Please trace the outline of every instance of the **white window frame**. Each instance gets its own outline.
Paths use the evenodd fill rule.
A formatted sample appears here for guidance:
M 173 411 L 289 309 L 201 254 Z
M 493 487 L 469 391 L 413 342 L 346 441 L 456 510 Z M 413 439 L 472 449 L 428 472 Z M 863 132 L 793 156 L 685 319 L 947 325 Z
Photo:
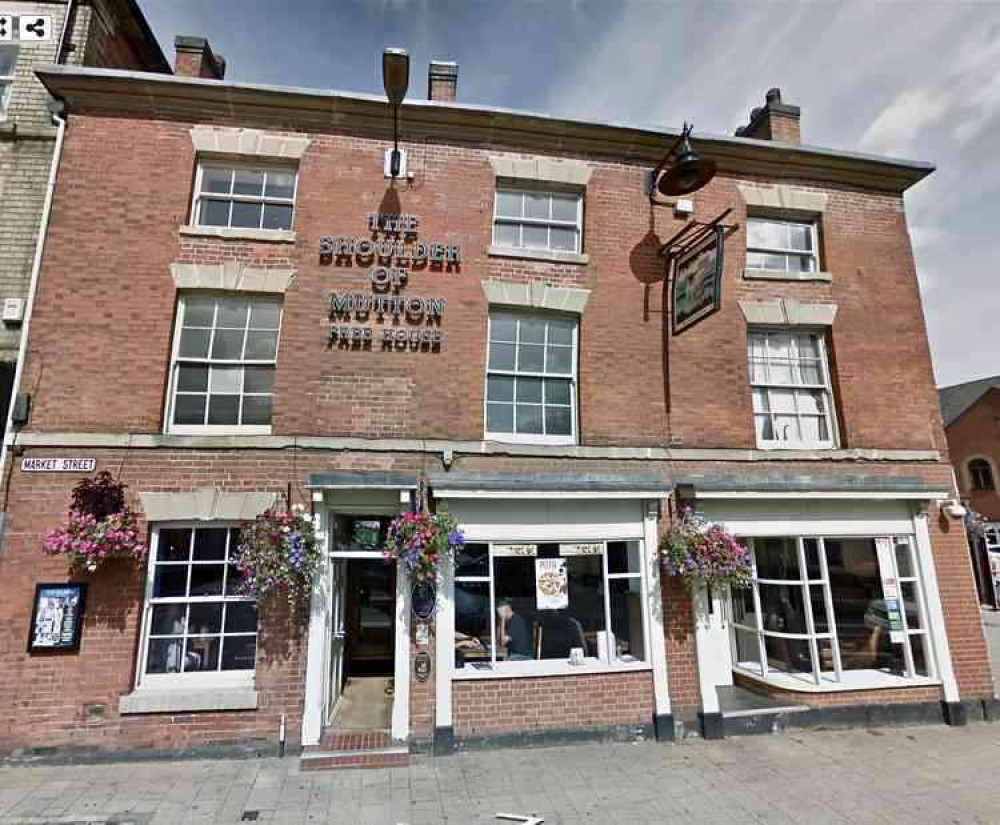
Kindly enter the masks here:
M 576 445 L 578 437 L 578 363 L 579 317 L 540 312 L 529 312 L 497 307 L 491 308 L 488 315 L 483 405 L 484 439 L 500 442 L 546 445 Z M 537 378 L 543 380 L 543 393 L 545 380 L 569 380 L 571 405 L 570 416 L 571 434 L 548 435 L 543 433 L 514 433 L 490 431 L 488 427 L 488 384 L 491 375 L 519 378 Z M 518 319 L 554 320 L 564 320 L 573 322 L 572 355 L 572 368 L 570 373 L 557 373 L 521 371 L 517 368 L 517 357 L 520 344 L 520 323 L 518 323 L 515 339 L 515 366 L 513 370 L 492 369 L 489 364 L 493 319 L 494 314 L 512 315 Z M 545 407 L 543 394 L 542 417 L 544 429 Z M 548 347 L 548 329 L 546 329 L 546 341 L 543 346 Z M 516 403 L 515 399 L 514 421 L 516 426 Z
M 296 165 L 289 165 L 211 158 L 203 158 L 198 161 L 189 220 L 189 226 L 207 229 L 230 229 L 234 231 L 252 231 L 283 232 L 292 233 L 295 227 L 297 194 L 299 179 L 299 171 Z M 294 179 L 292 198 L 279 198 L 263 194 L 259 196 L 202 192 L 203 174 L 206 169 L 254 171 L 265 173 L 264 191 L 266 191 L 266 173 L 271 172 L 286 174 L 291 173 Z M 257 227 L 232 226 L 232 204 L 235 202 L 270 205 L 292 206 L 292 217 L 290 226 L 286 229 L 263 228 L 264 209 L 261 210 L 261 225 Z M 224 201 L 230 203 L 229 220 L 226 226 L 200 223 L 201 204 L 203 200 Z
M 0 122 L 6 120 L 12 96 L 14 84 L 16 80 L 17 66 L 20 55 L 20 46 L 18 42 L 8 41 L 0 43 L 0 47 L 8 47 L 13 48 L 14 58 L 9 75 L 0 75 Z
M 751 391 L 751 413 L 756 445 L 760 449 L 835 449 L 839 442 L 838 430 L 826 342 L 825 330 L 806 327 L 780 327 L 752 326 L 747 328 L 747 356 L 748 380 Z M 768 409 L 766 414 L 771 417 L 772 432 L 776 434 L 778 430 L 774 419 L 780 414 L 774 412 L 770 391 L 792 391 L 795 404 L 794 418 L 800 422 L 803 416 L 815 418 L 815 414 L 799 412 L 798 392 L 820 392 L 824 395 L 825 420 L 829 438 L 814 440 L 803 439 L 795 440 L 772 439 L 766 440 L 757 436 L 757 418 L 759 414 L 753 407 L 753 392 L 757 390 L 763 392 L 767 399 Z M 763 381 L 754 381 L 751 342 L 754 336 L 764 336 L 765 373 L 769 372 L 770 360 L 767 355 L 767 338 L 772 335 L 789 336 L 794 349 L 793 364 L 799 363 L 797 336 L 807 335 L 812 337 L 818 342 L 819 358 L 822 382 L 818 384 L 792 383 L 772 383 L 768 374 Z
M 284 301 L 272 295 L 264 296 L 246 293 L 222 293 L 204 291 L 179 293 L 172 345 L 164 432 L 168 434 L 191 435 L 267 435 L 272 433 L 272 424 L 262 425 L 190 425 L 178 425 L 173 423 L 180 364 L 196 364 L 234 366 L 273 366 L 276 373 L 281 341 L 281 328 L 284 321 Z M 213 318 L 212 337 L 209 342 L 209 358 L 180 358 L 179 353 L 181 333 L 183 328 L 184 304 L 188 298 L 200 298 L 246 300 L 252 303 L 257 300 L 279 303 L 278 340 L 273 360 L 248 359 L 226 360 L 210 358 L 215 329 Z M 244 372 L 241 377 L 240 404 L 242 409 Z M 272 422 L 273 418 L 273 403 L 277 393 L 272 389 Z M 210 393 L 206 393 L 206 415 Z
M 255 683 L 256 668 L 251 670 L 200 672 L 167 674 L 147 674 L 146 670 L 154 605 L 173 603 L 180 604 L 212 603 L 221 601 L 237 603 L 256 602 L 252 597 L 225 596 L 225 578 L 222 594 L 214 596 L 153 598 L 153 592 L 161 529 L 192 529 L 192 543 L 197 529 L 224 529 L 228 531 L 239 526 L 238 521 L 196 521 L 160 522 L 151 526 L 151 534 L 141 627 L 140 646 L 135 682 L 136 689 L 149 690 L 182 690 L 252 688 Z M 259 617 L 256 633 L 224 634 L 224 624 L 219 637 L 255 635 L 259 653 L 260 635 Z M 219 564 L 215 561 L 196 562 L 190 559 L 187 563 L 189 571 L 192 566 L 200 564 Z M 228 574 L 228 560 L 232 550 L 227 547 L 226 565 Z
M 583 203 L 584 199 L 582 191 L 564 191 L 556 189 L 524 187 L 509 185 L 500 185 L 495 189 L 492 235 L 493 246 L 509 249 L 524 250 L 528 252 L 547 252 L 570 255 L 583 253 Z M 561 196 L 576 197 L 577 212 L 575 221 L 565 221 L 552 218 L 541 219 L 537 218 L 502 216 L 498 214 L 499 198 L 501 194 L 517 195 L 522 196 L 522 214 L 523 210 L 523 196 L 528 195 Z M 573 229 L 575 233 L 575 249 L 556 249 L 551 244 L 551 228 Z M 548 244 L 544 247 L 526 246 L 523 242 L 523 230 L 525 226 L 546 227 Z M 498 238 L 497 228 L 500 224 L 519 227 L 518 236 L 520 243 L 515 244 L 501 243 Z
M 641 538 L 627 538 L 600 540 L 583 540 L 576 538 L 567 541 L 546 538 L 537 540 L 499 541 L 470 541 L 469 544 L 488 544 L 488 576 L 459 575 L 456 570 L 451 583 L 489 583 L 490 636 L 491 654 L 489 665 L 476 667 L 469 665 L 462 668 L 452 667 L 452 679 L 464 680 L 562 675 L 579 675 L 591 673 L 624 672 L 652 669 L 651 658 L 650 620 L 648 606 L 649 599 L 645 541 Z M 630 660 L 620 659 L 609 661 L 596 657 L 586 657 L 581 665 L 573 665 L 567 660 L 557 659 L 510 661 L 496 661 L 496 599 L 494 570 L 495 546 L 513 544 L 565 544 L 601 544 L 604 619 L 606 632 L 611 630 L 610 582 L 619 579 L 638 579 L 640 583 L 640 597 L 643 640 L 643 658 Z M 638 570 L 624 573 L 610 573 L 608 568 L 607 543 L 636 543 L 638 552 Z M 454 637 L 449 643 L 450 655 L 454 657 Z M 451 610 L 455 611 L 455 602 L 453 594 L 450 603 Z M 455 616 L 451 623 L 453 637 L 455 632 Z
M 747 268 L 770 272 L 815 273 L 819 271 L 819 256 L 817 224 L 816 220 L 783 218 L 757 214 L 748 214 L 747 251 L 748 255 Z M 797 250 L 783 247 L 773 247 L 751 246 L 749 238 L 749 226 L 751 222 L 778 224 L 785 226 L 808 227 L 810 234 L 810 251 Z M 786 269 L 771 269 L 767 267 L 749 265 L 749 253 L 782 255 L 786 256 Z M 804 272 L 799 269 L 791 269 L 787 266 L 789 257 L 810 260 L 810 268 Z
M 766 537 L 751 537 L 743 540 L 751 551 L 751 588 L 755 621 L 753 625 L 741 623 L 733 605 L 730 639 L 734 671 L 767 683 L 794 690 L 836 690 L 874 688 L 889 686 L 915 686 L 938 683 L 939 677 L 916 538 L 912 535 L 827 535 L 791 535 L 772 538 L 786 538 L 795 544 L 799 574 L 795 579 L 760 579 L 758 575 L 754 544 Z M 888 674 L 878 669 L 844 669 L 842 664 L 825 541 L 851 539 L 872 541 L 889 540 L 893 545 L 891 556 L 892 574 L 897 580 L 902 603 L 902 586 L 911 583 L 915 591 L 920 627 L 910 628 L 905 608 L 901 611 L 903 626 L 903 651 L 905 675 Z M 801 588 L 807 629 L 805 633 L 789 633 L 764 629 L 759 584 Z M 812 674 L 783 671 L 769 666 L 765 641 L 767 637 L 803 641 L 809 645 Z M 737 631 L 756 635 L 758 647 L 756 667 L 740 663 L 738 656 Z M 810 588 L 822 587 L 828 631 L 823 632 L 815 630 Z M 816 540 L 820 566 L 820 578 L 809 578 L 804 546 L 805 540 Z M 924 660 L 927 676 L 916 674 L 912 652 L 912 637 L 924 638 Z M 899 576 L 898 547 L 905 544 L 908 548 L 911 576 Z M 822 670 L 818 646 L 819 641 L 827 641 L 831 648 L 832 670 Z

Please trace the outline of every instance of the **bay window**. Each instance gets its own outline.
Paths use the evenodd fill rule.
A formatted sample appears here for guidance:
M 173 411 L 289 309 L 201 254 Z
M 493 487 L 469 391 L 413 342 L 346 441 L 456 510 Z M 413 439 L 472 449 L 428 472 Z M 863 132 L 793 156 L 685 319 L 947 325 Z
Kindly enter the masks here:
M 925 602 L 911 537 L 789 537 L 755 538 L 745 541 L 754 558 L 751 587 L 733 591 L 733 649 L 737 670 L 792 688 L 798 685 L 864 687 L 866 676 L 881 674 L 905 678 L 936 678 L 928 637 Z
M 151 685 L 161 685 L 168 682 L 180 686 L 251 679 L 255 668 L 257 637 L 257 610 L 255 600 L 238 594 L 240 575 L 232 561 L 239 544 L 239 529 L 230 526 L 195 527 L 170 525 L 153 528 L 139 681 Z
M 460 671 L 504 671 L 545 668 L 543 663 L 582 664 L 630 665 L 646 661 L 646 635 L 640 541 L 610 541 L 577 543 L 469 543 L 456 555 L 454 594 L 455 616 L 455 668 Z

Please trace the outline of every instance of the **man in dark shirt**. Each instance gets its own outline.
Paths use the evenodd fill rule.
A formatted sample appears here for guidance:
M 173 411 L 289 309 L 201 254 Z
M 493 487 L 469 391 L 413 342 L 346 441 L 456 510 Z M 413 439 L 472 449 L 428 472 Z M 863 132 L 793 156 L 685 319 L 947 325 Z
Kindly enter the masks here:
M 505 600 L 500 603 L 497 609 L 497 613 L 500 620 L 499 637 L 499 644 L 507 648 L 507 660 L 533 660 L 533 625 L 528 619 L 514 611 L 510 600 Z

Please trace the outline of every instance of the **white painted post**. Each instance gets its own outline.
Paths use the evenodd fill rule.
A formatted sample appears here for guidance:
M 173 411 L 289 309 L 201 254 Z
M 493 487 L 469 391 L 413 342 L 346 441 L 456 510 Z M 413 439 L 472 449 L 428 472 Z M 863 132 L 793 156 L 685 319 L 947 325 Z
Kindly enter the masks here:
M 441 564 L 436 603 L 435 621 L 435 660 L 433 670 L 436 674 L 435 685 L 435 727 L 440 728 L 450 728 L 452 724 L 452 683 L 454 664 L 454 564 L 451 555 L 444 557 Z
M 321 571 L 313 585 L 310 607 L 310 618 L 307 637 L 306 679 L 301 738 L 302 747 L 319 745 L 324 721 L 325 691 L 329 689 L 327 682 L 329 671 L 329 627 L 330 623 L 329 606 L 329 594 L 331 570 L 330 562 L 329 531 L 323 531 L 322 515 L 318 512 L 314 520 L 322 555 Z M 314 500 L 317 495 L 322 503 L 322 493 L 314 493 Z
M 694 617 L 696 652 L 698 664 L 698 675 L 702 709 L 703 714 L 719 713 L 720 709 L 713 657 L 718 655 L 719 647 L 715 642 L 712 624 L 712 617 L 709 611 L 709 600 L 707 588 L 701 584 L 692 595 Z
M 409 579 L 403 563 L 397 562 L 396 624 L 395 635 L 394 689 L 391 726 L 391 735 L 394 740 L 405 741 L 409 736 L 410 702 L 410 595 Z
M 655 712 L 657 716 L 669 715 L 671 711 L 665 639 L 665 632 L 658 546 L 657 501 L 645 501 L 643 529 L 645 550 L 644 561 L 646 566 L 648 629 L 650 662 L 653 669 Z

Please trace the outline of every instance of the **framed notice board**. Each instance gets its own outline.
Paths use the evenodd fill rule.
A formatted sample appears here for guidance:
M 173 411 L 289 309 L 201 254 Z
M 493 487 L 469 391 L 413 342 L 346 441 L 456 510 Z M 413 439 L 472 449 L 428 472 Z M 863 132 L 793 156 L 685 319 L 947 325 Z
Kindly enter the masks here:
M 86 583 L 40 583 L 36 587 L 29 634 L 28 653 L 35 653 L 51 651 L 60 652 L 78 651 L 80 645 L 86 596 Z

